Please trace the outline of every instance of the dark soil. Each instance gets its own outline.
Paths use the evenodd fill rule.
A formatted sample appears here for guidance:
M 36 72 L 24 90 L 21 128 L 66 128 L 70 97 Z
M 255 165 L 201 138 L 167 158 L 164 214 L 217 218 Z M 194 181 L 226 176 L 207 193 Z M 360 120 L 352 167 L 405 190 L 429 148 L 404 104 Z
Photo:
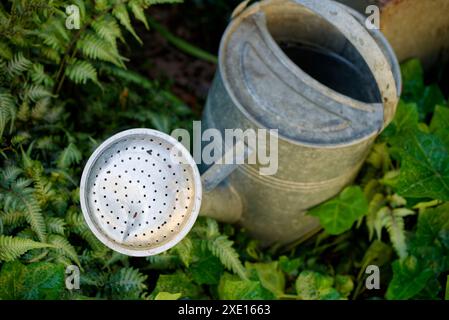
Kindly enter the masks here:
M 216 65 L 196 58 L 182 52 L 177 48 L 168 43 L 159 33 L 153 30 L 147 30 L 137 23 L 138 27 L 138 33 L 144 43 L 143 51 L 136 42 L 133 46 L 128 58 L 135 63 L 131 67 L 151 79 L 160 81 L 167 85 L 168 89 L 194 109 L 201 108 L 204 102 L 216 69 Z M 232 7 L 218 9 L 214 6 L 205 5 L 199 6 L 185 3 L 177 5 L 163 5 L 151 7 L 148 12 L 149 15 L 175 35 L 204 50 L 217 55 L 221 37 L 228 23 Z

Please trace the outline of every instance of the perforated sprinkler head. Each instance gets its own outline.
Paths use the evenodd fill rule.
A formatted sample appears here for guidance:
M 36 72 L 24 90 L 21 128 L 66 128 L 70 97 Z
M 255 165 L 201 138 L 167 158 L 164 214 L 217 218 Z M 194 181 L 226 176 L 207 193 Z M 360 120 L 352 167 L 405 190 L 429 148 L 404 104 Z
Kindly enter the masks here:
M 190 230 L 197 218 L 201 204 L 202 187 L 199 171 L 191 155 L 183 145 L 169 135 L 150 129 L 133 129 L 116 134 L 101 144 L 90 157 L 84 169 L 81 180 L 80 193 L 81 208 L 88 226 L 99 240 L 111 249 L 130 256 L 146 256 L 158 254 L 176 245 Z

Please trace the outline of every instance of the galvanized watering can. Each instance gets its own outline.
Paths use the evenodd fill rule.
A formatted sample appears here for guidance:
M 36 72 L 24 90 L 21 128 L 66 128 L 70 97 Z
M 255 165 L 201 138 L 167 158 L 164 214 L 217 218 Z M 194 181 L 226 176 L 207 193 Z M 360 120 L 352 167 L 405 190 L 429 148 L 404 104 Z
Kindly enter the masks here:
M 175 245 L 189 232 L 199 213 L 227 222 L 236 222 L 245 228 L 264 245 L 276 243 L 283 244 L 309 236 L 319 229 L 318 221 L 305 213 L 308 209 L 332 197 L 353 181 L 365 159 L 374 140 L 393 118 L 401 88 L 399 67 L 391 48 L 379 31 L 366 29 L 364 17 L 349 8 L 331 0 L 266 0 L 236 11 L 222 39 L 219 54 L 219 66 L 203 113 L 202 130 L 217 129 L 225 135 L 225 129 L 256 130 L 277 129 L 275 144 L 265 146 L 266 152 L 277 152 L 277 171 L 270 175 L 260 175 L 263 163 L 225 165 L 220 161 L 230 152 L 238 159 L 243 160 L 255 152 L 243 138 L 225 146 L 222 153 L 216 155 L 215 164 L 200 166 L 201 172 L 187 149 L 175 138 L 151 129 L 135 129 L 122 132 L 108 139 L 97 148 L 87 163 L 81 179 L 80 198 L 84 216 L 93 233 L 105 244 L 116 251 L 133 256 L 157 255 Z M 272 138 L 273 133 L 267 131 L 266 135 Z

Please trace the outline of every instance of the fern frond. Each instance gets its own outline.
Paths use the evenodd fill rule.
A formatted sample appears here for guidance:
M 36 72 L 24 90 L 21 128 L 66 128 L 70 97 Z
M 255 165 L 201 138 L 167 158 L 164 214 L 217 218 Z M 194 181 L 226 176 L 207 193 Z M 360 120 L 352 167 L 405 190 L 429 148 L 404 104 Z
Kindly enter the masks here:
M 158 255 L 146 257 L 146 261 L 150 262 L 149 263 L 148 267 L 149 269 L 162 270 L 170 270 L 175 269 L 181 264 L 180 259 L 178 255 L 172 254 L 166 252 Z
M 223 265 L 228 269 L 239 275 L 241 279 L 248 279 L 245 268 L 244 267 L 239 259 L 239 255 L 232 246 L 234 241 L 229 240 L 227 237 L 222 235 L 213 240 L 206 240 L 206 244 L 209 249 L 215 256 L 219 258 Z
M 392 210 L 388 207 L 383 207 L 378 211 L 375 224 L 375 228 L 380 241 L 381 237 L 382 228 L 386 228 L 390 238 L 390 240 L 399 257 L 402 259 L 407 257 L 407 247 L 405 234 L 404 221 L 404 217 L 410 215 L 415 214 L 415 212 L 411 210 L 405 208 L 401 208 Z
M 76 251 L 73 246 L 69 243 L 67 239 L 59 235 L 50 235 L 48 238 L 48 242 L 53 245 L 54 248 L 58 253 L 67 257 L 78 265 L 80 265 L 80 263 Z
M 30 107 L 28 101 L 25 100 L 24 102 L 23 100 L 19 108 L 16 116 L 18 120 L 24 121 L 24 122 L 29 120 L 30 112 Z
M 131 24 L 130 18 L 127 10 L 125 5 L 123 4 L 122 4 L 115 6 L 112 13 L 119 21 L 134 37 L 140 44 L 143 44 L 142 40 L 139 38 Z
M 93 234 L 87 226 L 81 214 L 77 213 L 72 207 L 68 212 L 66 216 L 66 221 L 72 232 L 79 235 L 83 239 L 85 240 L 94 251 L 103 251 L 108 250 Z
M 56 146 L 55 145 L 54 137 L 52 136 L 44 136 L 40 138 L 36 141 L 35 148 L 43 150 L 54 150 Z
M 24 56 L 22 52 L 17 52 L 14 56 L 9 62 L 7 66 L 7 70 L 9 74 L 13 77 L 19 75 L 24 72 L 28 70 L 32 65 L 32 62 L 26 58 Z
M 57 17 L 53 17 L 55 18 L 48 19 L 45 23 L 41 24 L 40 28 L 31 33 L 33 34 L 42 40 L 43 44 L 50 47 L 54 50 L 61 53 L 65 51 L 70 40 L 70 36 L 66 27 L 64 23 L 65 20 Z
M 49 107 L 51 102 L 51 100 L 48 96 L 38 100 L 35 105 L 31 110 L 31 115 L 32 119 L 39 120 L 45 118 L 49 111 Z
M 111 276 L 108 282 L 108 288 L 114 293 L 118 294 L 127 298 L 128 299 L 135 299 L 139 298 L 142 293 L 147 287 L 145 283 L 147 276 L 139 272 L 139 269 L 129 268 L 123 268 L 118 271 Z
M 16 211 L 8 211 L 1 214 L 0 215 L 0 221 L 1 219 L 3 225 L 6 226 L 11 226 L 15 227 L 22 224 L 26 222 L 26 216 L 24 212 L 14 210 Z
M 16 259 L 29 250 L 41 248 L 47 248 L 52 246 L 46 243 L 38 242 L 28 239 L 18 237 L 6 236 L 0 235 L 0 261 L 11 261 Z
M 74 143 L 69 143 L 69 144 L 60 154 L 57 161 L 57 167 L 63 169 L 63 168 L 67 168 L 73 164 L 76 164 L 80 162 L 82 158 L 82 155 Z
M 144 0 L 131 0 L 128 4 L 135 18 L 140 21 L 145 25 L 146 29 L 149 29 L 149 27 L 144 11 L 148 6 L 145 2 Z
M 188 237 L 186 237 L 175 246 L 174 249 L 178 254 L 181 260 L 186 267 L 188 267 L 191 261 L 192 257 L 192 253 L 193 245 L 191 241 Z
M 52 93 L 45 87 L 41 85 L 31 84 L 33 85 L 25 86 L 25 87 L 24 93 L 26 99 L 27 98 L 34 102 L 35 102 L 40 99 L 47 97 L 51 97 Z
M 0 136 L 1 138 L 8 122 L 11 122 L 11 126 L 10 131 L 12 131 L 12 127 L 16 116 L 16 109 L 14 99 L 12 95 L 7 93 L 0 93 Z
M 220 235 L 219 226 L 216 220 L 215 220 L 211 218 L 207 218 L 206 221 L 206 227 L 207 238 L 214 238 Z
M 94 34 L 88 33 L 80 39 L 77 43 L 77 48 L 82 51 L 83 55 L 88 58 L 100 60 L 112 63 L 120 67 L 125 67 L 123 62 L 124 58 L 120 56 L 116 48 L 113 47 L 110 43 Z
M 62 235 L 64 235 L 65 231 L 66 223 L 64 219 L 56 217 L 46 217 L 46 221 L 47 231 L 50 233 Z M 49 242 L 51 243 L 50 239 Z
M 12 59 L 13 55 L 12 51 L 6 43 L 2 42 L 0 42 L 0 57 L 1 57 L 6 60 L 10 60 Z
M 117 47 L 116 39 L 120 39 L 123 42 L 125 42 L 120 28 L 116 20 L 110 16 L 106 16 L 93 22 L 92 26 L 98 36 L 105 40 L 111 45 L 115 48 Z
M 366 217 L 366 223 L 368 230 L 369 234 L 369 238 L 371 241 L 374 235 L 375 227 L 375 223 L 378 212 L 385 204 L 385 199 L 384 195 L 380 193 L 376 193 L 373 197 L 369 204 L 368 209 L 368 213 Z
M 32 67 L 29 71 L 29 73 L 34 84 L 42 84 L 45 86 L 52 86 L 54 83 L 53 79 L 48 75 L 45 73 L 43 65 L 39 63 L 34 63 Z
M 97 71 L 89 62 L 76 60 L 74 63 L 69 64 L 65 72 L 68 78 L 77 84 L 86 84 L 88 80 L 91 80 L 99 86 L 99 83 L 97 77 Z
M 59 65 L 61 57 L 59 52 L 56 50 L 50 47 L 41 47 L 40 49 L 42 56 L 53 62 Z
M 46 238 L 46 225 L 39 205 L 34 195 L 34 189 L 28 187 L 31 181 L 28 179 L 19 178 L 13 182 L 12 181 L 10 188 L 4 192 L 4 206 L 7 211 L 9 207 L 13 210 L 22 210 L 26 215 L 26 221 L 30 224 L 31 228 L 36 234 L 41 242 L 45 242 Z
M 9 166 L 1 170 L 0 177 L 1 177 L 0 181 L 1 185 L 5 188 L 9 188 L 12 184 L 18 177 L 23 171 L 23 170 L 17 167 L 13 166 Z

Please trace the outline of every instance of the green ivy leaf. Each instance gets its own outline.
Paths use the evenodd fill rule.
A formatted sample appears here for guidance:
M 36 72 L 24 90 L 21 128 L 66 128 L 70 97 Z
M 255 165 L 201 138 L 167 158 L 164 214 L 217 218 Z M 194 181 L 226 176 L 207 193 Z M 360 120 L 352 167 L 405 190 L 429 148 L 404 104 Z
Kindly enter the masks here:
M 201 289 L 196 285 L 192 281 L 186 274 L 179 270 L 175 273 L 171 274 L 161 274 L 158 279 L 154 291 L 152 292 L 152 296 L 156 296 L 160 292 L 166 292 L 174 294 L 179 293 L 183 296 L 182 297 L 195 299 L 201 297 Z
M 299 299 L 304 300 L 336 300 L 341 299 L 340 293 L 333 287 L 334 281 L 333 277 L 324 275 L 320 273 L 308 270 L 301 272 L 296 281 L 296 288 L 297 294 Z
M 368 209 L 368 205 L 362 189 L 358 186 L 350 186 L 343 190 L 340 195 L 310 210 L 309 214 L 319 218 L 321 224 L 328 233 L 332 235 L 338 235 L 348 230 L 352 227 L 353 223 L 367 213 Z
M 219 259 L 212 254 L 209 250 L 203 250 L 207 252 L 202 254 L 199 258 L 199 260 L 192 264 L 189 269 L 195 282 L 201 285 L 205 284 L 210 285 L 215 285 L 219 283 L 220 278 L 224 271 L 224 268 Z
M 220 299 L 225 300 L 271 300 L 275 298 L 273 294 L 262 286 L 262 284 L 258 281 L 242 280 L 237 276 L 226 273 L 221 277 L 218 289 L 218 294 Z
M 403 82 L 403 88 L 402 97 L 407 101 L 418 101 L 422 96 L 424 90 L 423 69 L 419 59 L 412 59 L 401 64 L 401 71 Z
M 432 83 L 432 85 L 425 87 L 424 91 L 421 98 L 418 103 L 419 109 L 420 120 L 425 120 L 427 115 L 434 112 L 436 105 L 442 105 L 446 102 L 443 94 L 440 89 L 438 85 Z
M 419 215 L 418 223 L 414 241 L 415 246 L 418 245 L 424 246 L 431 245 L 435 245 L 435 242 L 438 241 L 444 244 L 447 238 L 446 234 L 449 234 L 449 202 L 436 208 L 428 209 Z M 449 250 L 449 243 L 447 243 L 447 247 Z
M 443 200 L 449 200 L 449 155 L 440 139 L 432 135 L 417 131 L 413 134 L 411 134 L 404 138 L 403 147 L 401 151 L 401 162 L 402 164 L 398 181 L 395 188 L 401 196 L 412 198 L 427 198 Z
M 397 260 L 392 264 L 393 270 L 393 277 L 386 292 L 386 298 L 390 300 L 403 300 L 410 299 L 417 295 L 422 290 L 426 287 L 428 280 L 430 280 L 434 273 L 431 269 L 424 268 L 416 257 L 410 256 L 403 261 Z
M 24 286 L 26 290 L 23 297 L 25 299 L 47 299 L 51 300 L 60 299 L 65 288 L 64 285 L 65 274 L 63 265 L 54 264 L 46 262 L 37 262 L 26 267 L 26 275 L 24 281 Z
M 418 126 L 419 118 L 417 106 L 415 103 L 407 103 L 402 100 L 398 103 L 396 114 L 393 120 L 390 125 L 386 128 L 382 134 L 382 138 L 386 139 L 390 144 L 394 146 L 399 145 L 403 142 L 403 135 L 410 131 L 417 130 Z
M 23 283 L 24 277 L 26 273 L 26 267 L 17 260 L 12 262 L 8 262 L 4 264 L 0 272 L 0 300 L 14 300 L 21 299 L 24 291 L 26 290 Z
M 290 259 L 286 256 L 281 256 L 279 259 L 279 266 L 281 270 L 287 274 L 295 276 L 298 272 L 299 267 L 303 264 L 303 260 L 299 258 Z
M 284 294 L 285 288 L 285 278 L 284 274 L 280 271 L 278 266 L 278 262 L 274 261 L 269 263 L 246 263 L 247 270 L 254 273 L 256 279 L 259 280 L 263 287 L 271 292 L 278 297 Z
M 350 295 L 354 288 L 354 283 L 351 277 L 347 275 L 336 275 L 335 280 L 335 287 L 337 290 L 342 296 L 342 297 L 346 298 Z
M 9 262 L 4 264 L 0 273 L 0 299 L 40 299 L 48 299 L 52 300 L 61 298 L 64 288 L 64 268 L 62 265 L 45 262 L 38 262 L 30 264 L 26 266 L 17 261 Z
M 444 106 L 438 105 L 435 110 L 430 126 L 431 133 L 440 138 L 443 142 L 448 151 L 449 149 L 449 108 Z

